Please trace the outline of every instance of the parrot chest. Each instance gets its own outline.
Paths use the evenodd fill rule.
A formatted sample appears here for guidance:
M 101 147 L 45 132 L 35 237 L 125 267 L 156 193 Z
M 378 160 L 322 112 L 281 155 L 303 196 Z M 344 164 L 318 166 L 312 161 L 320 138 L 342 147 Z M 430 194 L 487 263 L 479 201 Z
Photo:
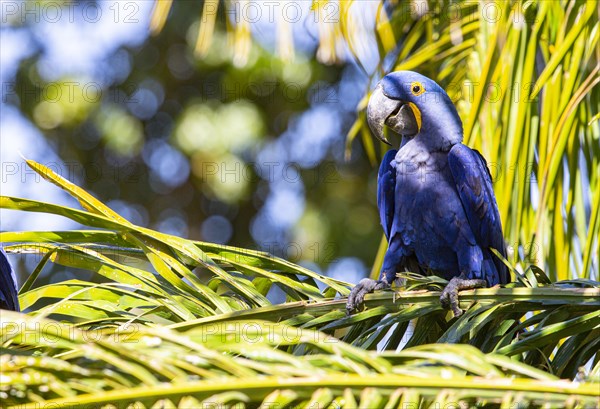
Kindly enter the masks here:
M 445 270 L 455 268 L 457 261 L 455 247 L 467 220 L 448 163 L 447 153 L 439 152 L 430 152 L 414 148 L 399 151 L 392 165 L 396 167 L 395 212 L 393 231 L 401 236 L 403 244 L 415 254 L 421 263 L 433 269 Z

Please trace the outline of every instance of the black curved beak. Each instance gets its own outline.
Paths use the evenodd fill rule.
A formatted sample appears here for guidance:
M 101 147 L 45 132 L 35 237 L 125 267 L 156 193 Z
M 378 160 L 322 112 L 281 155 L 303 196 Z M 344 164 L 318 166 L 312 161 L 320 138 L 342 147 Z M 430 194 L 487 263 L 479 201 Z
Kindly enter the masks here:
M 389 98 L 383 91 L 382 85 L 378 84 L 371 96 L 367 108 L 367 121 L 372 132 L 378 139 L 391 146 L 391 144 L 386 137 L 386 125 L 398 134 L 405 136 L 413 136 L 420 132 L 421 124 L 421 115 L 419 109 L 412 103 Z

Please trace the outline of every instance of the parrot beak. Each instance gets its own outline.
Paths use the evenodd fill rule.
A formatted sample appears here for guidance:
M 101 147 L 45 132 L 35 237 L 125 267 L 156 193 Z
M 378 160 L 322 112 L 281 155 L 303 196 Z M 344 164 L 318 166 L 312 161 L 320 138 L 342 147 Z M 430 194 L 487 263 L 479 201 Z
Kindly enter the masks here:
M 391 146 L 391 144 L 386 137 L 386 125 L 398 134 L 405 136 L 413 136 L 420 132 L 421 124 L 421 113 L 415 104 L 389 98 L 385 95 L 381 84 L 378 84 L 371 96 L 367 108 L 367 121 L 372 132 L 378 139 Z

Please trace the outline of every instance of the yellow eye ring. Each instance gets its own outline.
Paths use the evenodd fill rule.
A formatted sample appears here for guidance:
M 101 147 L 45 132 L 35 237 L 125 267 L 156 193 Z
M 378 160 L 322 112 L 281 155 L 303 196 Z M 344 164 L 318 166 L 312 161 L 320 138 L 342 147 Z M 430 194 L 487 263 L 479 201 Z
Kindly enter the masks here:
M 424 93 L 425 92 L 425 88 L 424 87 L 420 82 L 416 81 L 411 83 L 410 88 L 411 93 L 415 96 L 418 96 Z

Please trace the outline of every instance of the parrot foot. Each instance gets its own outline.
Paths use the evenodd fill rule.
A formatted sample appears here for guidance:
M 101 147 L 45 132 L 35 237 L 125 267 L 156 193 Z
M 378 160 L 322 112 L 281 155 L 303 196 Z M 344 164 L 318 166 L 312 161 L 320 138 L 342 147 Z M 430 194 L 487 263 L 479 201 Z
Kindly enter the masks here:
M 440 299 L 442 306 L 447 309 L 451 309 L 455 317 L 460 317 L 463 313 L 459 306 L 458 291 L 464 290 L 487 287 L 487 283 L 485 280 L 477 279 L 466 279 L 462 274 L 461 276 L 452 278 L 442 292 Z
M 352 289 L 347 301 L 346 308 L 347 315 L 350 315 L 354 311 L 362 304 L 365 296 L 368 293 L 386 288 L 391 285 L 385 280 L 376 281 L 368 278 L 364 278 Z

